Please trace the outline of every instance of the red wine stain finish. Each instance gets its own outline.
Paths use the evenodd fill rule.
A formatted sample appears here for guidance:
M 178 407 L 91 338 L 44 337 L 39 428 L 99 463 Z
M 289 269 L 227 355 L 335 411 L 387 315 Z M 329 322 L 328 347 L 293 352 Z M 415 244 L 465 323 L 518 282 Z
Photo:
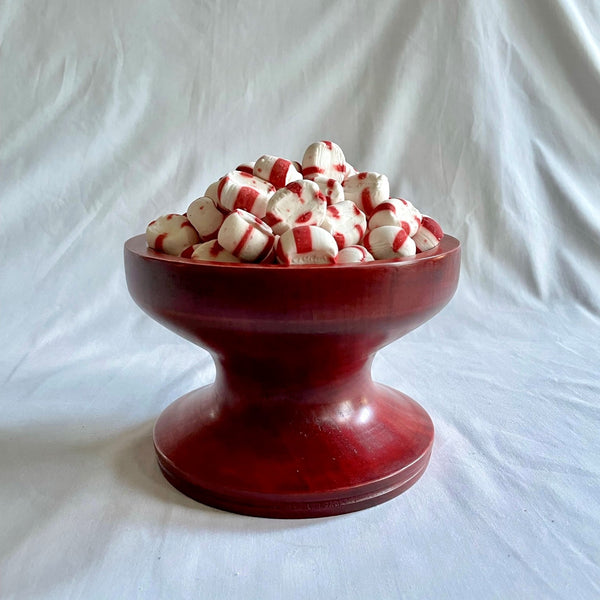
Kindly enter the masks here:
M 433 443 L 433 425 L 425 410 L 403 393 L 372 381 L 371 366 L 375 352 L 429 320 L 452 298 L 458 282 L 460 249 L 457 239 L 445 235 L 437 249 L 422 253 L 416 258 L 369 262 L 364 264 L 323 266 L 232 265 L 198 262 L 148 251 L 143 234 L 125 243 L 125 269 L 128 288 L 134 300 L 153 318 L 209 351 L 216 363 L 216 379 L 213 384 L 189 393 L 166 408 L 154 427 L 154 443 L 159 464 L 165 478 L 184 494 L 217 508 L 258 516 L 284 518 L 330 516 L 371 507 L 395 497 L 413 485 L 426 470 Z M 425 401 L 428 382 L 416 382 Z M 441 390 L 447 402 L 453 402 L 449 390 Z M 298 369 L 310 357 L 310 368 Z

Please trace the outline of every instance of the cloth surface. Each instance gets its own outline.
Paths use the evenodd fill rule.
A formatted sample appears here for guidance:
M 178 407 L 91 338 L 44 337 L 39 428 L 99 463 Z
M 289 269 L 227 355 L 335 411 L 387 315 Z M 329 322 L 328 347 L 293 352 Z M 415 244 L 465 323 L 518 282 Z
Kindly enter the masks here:
M 0 599 L 187 598 L 596 598 L 600 596 L 599 326 L 600 322 L 600 10 L 595 2 L 564 0 L 426 2 L 389 0 L 319 3 L 161 1 L 23 1 L 0 5 L 0 253 L 2 260 L 0 311 Z M 420 482 L 398 498 L 371 509 L 339 517 L 287 521 L 245 517 L 207 508 L 168 486 L 155 464 L 151 435 L 154 419 L 177 397 L 214 379 L 211 356 L 153 322 L 128 298 L 123 269 L 122 244 L 160 214 L 183 211 L 211 183 L 238 164 L 267 153 L 299 160 L 309 142 L 334 139 L 355 167 L 387 174 L 394 194 L 407 198 L 463 242 L 461 282 L 453 301 L 434 319 L 376 354 L 373 378 L 404 391 L 428 409 L 437 430 L 432 460 Z

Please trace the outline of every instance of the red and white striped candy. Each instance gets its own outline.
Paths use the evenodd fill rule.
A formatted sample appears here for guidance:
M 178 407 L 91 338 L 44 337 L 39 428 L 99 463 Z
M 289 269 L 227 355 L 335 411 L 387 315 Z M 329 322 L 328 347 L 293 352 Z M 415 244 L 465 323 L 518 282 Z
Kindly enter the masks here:
M 424 215 L 422 218 L 421 224 L 413 238 L 416 245 L 417 252 L 423 252 L 433 248 L 438 245 L 444 234 L 440 225 L 432 218 Z
M 368 231 L 363 240 L 363 244 L 368 251 L 372 254 L 375 259 L 388 259 L 416 255 L 416 245 L 412 238 L 410 238 L 404 229 L 400 227 L 390 226 L 383 226 L 372 230 Z
M 266 258 L 272 249 L 275 239 L 271 228 L 253 214 L 240 209 L 236 209 L 226 217 L 218 233 L 218 242 L 224 249 L 245 262 L 260 262 Z
M 264 220 L 272 229 L 275 234 L 281 235 L 291 228 L 302 225 L 321 225 L 325 217 L 327 203 L 317 184 L 307 180 L 300 180 L 291 183 L 275 192 L 269 200 Z
M 353 246 L 348 246 L 340 250 L 336 259 L 336 263 L 340 264 L 353 263 L 360 263 L 373 261 L 374 257 L 362 246 L 358 245 L 351 245 Z
M 146 241 L 148 246 L 154 250 L 178 257 L 184 250 L 200 241 L 199 235 L 191 223 L 184 215 L 174 214 L 169 214 L 160 217 L 149 224 L 146 231 Z
M 186 213 L 188 219 L 192 224 L 204 242 L 216 238 L 220 227 L 225 217 L 211 198 L 205 196 L 194 200 L 189 206 Z
M 325 218 L 321 226 L 334 236 L 339 249 L 359 243 L 363 237 L 366 229 L 366 216 L 353 202 L 346 200 L 330 206 L 328 205 Z
M 220 183 L 221 179 L 218 180 L 218 181 L 211 183 L 205 191 L 204 196 L 212 199 L 217 206 L 219 205 L 218 198 L 218 187 Z
M 333 236 L 319 226 L 299 226 L 285 232 L 279 239 L 276 251 L 278 262 L 285 265 L 298 264 L 334 264 L 339 250 Z
M 318 175 L 311 180 L 318 185 L 321 192 L 324 196 L 328 205 L 335 204 L 344 200 L 344 192 L 341 183 L 335 179 L 326 177 L 321 175 Z
M 414 236 L 418 229 L 422 218 L 420 212 L 409 202 L 402 199 L 390 198 L 387 202 L 377 205 L 371 213 L 368 224 L 369 229 L 373 230 L 379 227 L 389 225 L 401 227 L 406 230 L 409 237 Z
M 277 262 L 276 255 L 276 249 L 280 236 L 275 235 L 273 244 L 269 253 L 262 258 L 255 262 L 260 262 L 260 264 L 273 264 Z
M 369 217 L 377 205 L 388 201 L 389 197 L 389 182 L 387 176 L 372 172 L 361 172 L 346 179 L 343 184 L 345 198 L 352 201 Z
M 240 263 L 241 260 L 227 251 L 219 244 L 217 240 L 212 240 L 194 246 L 193 251 L 189 257 L 194 260 L 216 262 Z
M 254 174 L 254 170 L 255 162 L 251 161 L 253 162 L 249 162 L 241 163 L 241 164 L 237 166 L 235 170 L 238 171 L 244 172 L 249 174 L 252 175 Z
M 268 181 L 277 189 L 284 187 L 290 183 L 302 179 L 302 174 L 296 168 L 292 162 L 288 160 L 269 155 L 263 155 L 258 159 L 254 165 L 253 172 L 254 175 Z
M 404 206 L 408 213 L 413 216 L 413 221 L 408 221 L 411 228 L 411 233 L 413 230 L 415 222 L 417 225 L 418 223 L 417 230 L 420 225 L 422 220 L 422 215 L 420 211 L 409 201 L 402 198 L 394 198 L 394 200 L 399 200 Z M 412 237 L 414 234 L 410 233 L 408 234 Z
M 266 212 L 266 207 L 269 199 L 275 191 L 274 185 L 248 173 L 237 171 L 232 171 L 222 178 L 219 183 L 218 190 L 218 203 L 220 207 L 228 211 L 232 211 L 236 209 L 241 209 L 251 213 L 259 218 L 263 218 Z
M 304 179 L 313 179 L 315 176 L 322 175 L 326 177 L 335 179 L 340 182 L 344 180 L 346 165 L 344 154 L 340 147 L 335 143 L 328 141 L 320 141 L 310 145 L 306 150 L 302 160 L 302 173 Z

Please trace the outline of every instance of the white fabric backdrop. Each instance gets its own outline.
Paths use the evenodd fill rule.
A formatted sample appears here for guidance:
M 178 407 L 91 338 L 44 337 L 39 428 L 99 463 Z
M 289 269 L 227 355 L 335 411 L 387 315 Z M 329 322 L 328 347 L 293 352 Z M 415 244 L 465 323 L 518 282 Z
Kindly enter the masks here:
M 593 0 L 463 1 L 289 2 L 28 0 L 0 5 L 0 254 L 2 258 L 0 356 L 0 599 L 128 598 L 596 598 L 600 596 L 599 326 L 600 322 L 600 7 Z M 393 192 L 411 200 L 463 242 L 463 267 L 458 294 L 437 318 L 377 354 L 373 377 L 405 391 L 424 405 L 437 425 L 432 463 L 420 483 L 397 499 L 368 511 L 322 520 L 284 521 L 249 518 L 210 509 L 183 497 L 163 480 L 154 462 L 150 427 L 160 411 L 181 394 L 213 380 L 210 357 L 150 320 L 128 298 L 122 266 L 122 244 L 160 213 L 181 211 L 213 181 L 241 162 L 269 153 L 299 159 L 309 143 L 323 138 L 339 142 L 354 167 L 388 174 Z

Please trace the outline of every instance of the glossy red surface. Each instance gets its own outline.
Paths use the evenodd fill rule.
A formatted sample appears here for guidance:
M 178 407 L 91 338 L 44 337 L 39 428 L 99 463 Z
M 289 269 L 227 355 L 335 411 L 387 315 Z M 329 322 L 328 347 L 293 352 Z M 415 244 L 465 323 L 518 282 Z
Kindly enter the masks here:
M 446 235 L 438 247 L 413 258 L 353 265 L 307 266 L 252 265 L 201 263 L 160 254 L 146 248 L 144 236 L 136 236 L 125 244 L 125 263 L 128 288 L 135 302 L 157 321 L 212 353 L 217 372 L 214 384 L 188 394 L 170 405 L 155 423 L 154 440 L 159 463 L 166 478 L 183 493 L 209 505 L 244 514 L 281 518 L 326 516 L 367 508 L 397 495 L 415 483 L 428 465 L 433 439 L 433 426 L 428 415 L 418 404 L 400 392 L 372 382 L 370 366 L 375 352 L 431 318 L 450 300 L 456 289 L 460 266 L 460 243 Z

